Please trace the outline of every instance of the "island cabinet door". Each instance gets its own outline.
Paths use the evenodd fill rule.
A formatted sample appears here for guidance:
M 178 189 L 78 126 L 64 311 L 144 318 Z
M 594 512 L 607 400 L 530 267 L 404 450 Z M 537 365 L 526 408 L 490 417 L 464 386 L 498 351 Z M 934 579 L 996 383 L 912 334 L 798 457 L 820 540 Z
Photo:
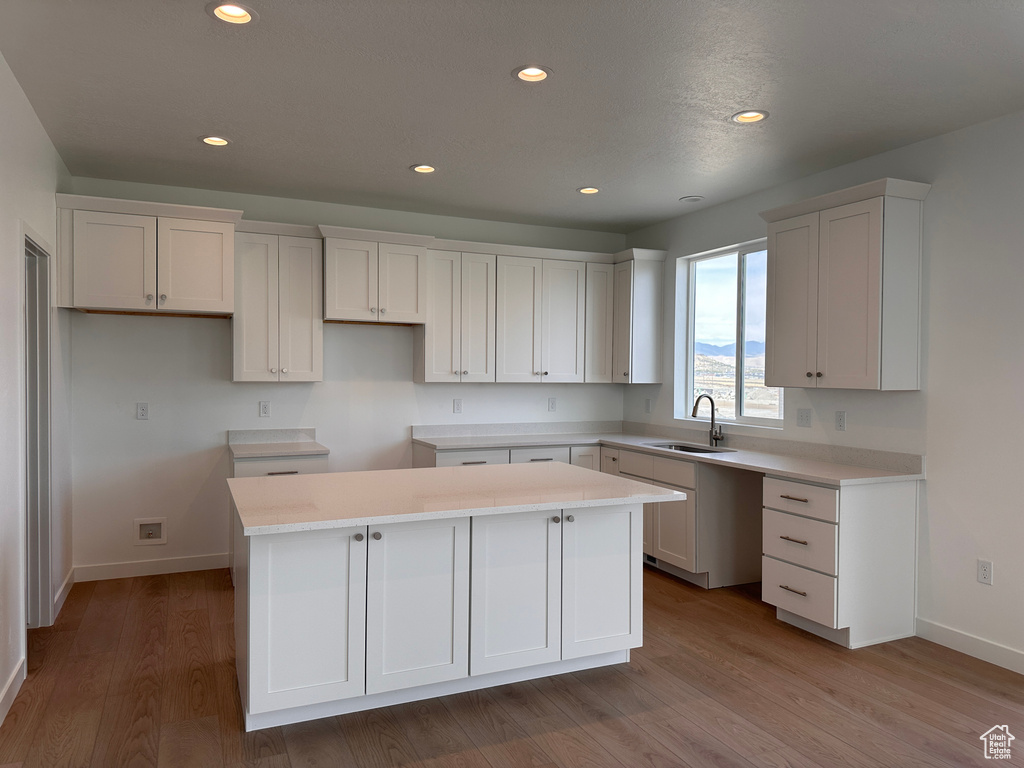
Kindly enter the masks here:
M 561 544 L 562 512 L 550 510 L 515 514 L 475 517 L 472 523 L 472 559 L 470 675 L 478 675 L 556 661 L 561 658 Z
M 249 713 L 258 713 L 364 695 L 364 653 L 367 540 L 365 527 L 319 530 L 249 537 Z
M 369 527 L 366 648 L 367 676 L 366 694 L 377 693 L 468 677 L 470 528 L 469 517 L 377 525 Z
M 642 505 L 636 504 L 567 511 L 562 522 L 562 658 L 567 659 L 642 646 Z

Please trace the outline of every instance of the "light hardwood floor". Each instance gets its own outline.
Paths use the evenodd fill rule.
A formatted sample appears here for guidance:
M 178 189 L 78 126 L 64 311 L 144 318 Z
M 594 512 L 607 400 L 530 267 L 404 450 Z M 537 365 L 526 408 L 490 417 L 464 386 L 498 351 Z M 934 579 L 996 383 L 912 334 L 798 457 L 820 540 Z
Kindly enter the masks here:
M 204 572 L 76 584 L 55 626 L 29 632 L 29 675 L 0 731 L 0 768 L 15 766 L 222 766 L 383 768 L 393 766 L 488 768 L 743 766 L 949 767 L 993 765 L 983 757 L 980 735 L 998 723 L 1020 736 L 1014 759 L 1001 763 L 1024 767 L 1024 677 L 916 638 L 855 651 L 845 650 L 776 621 L 773 610 L 758 600 L 759 586 L 703 591 L 654 571 L 645 571 L 645 644 L 628 664 L 247 734 L 243 732 L 233 662 L 232 591 L 226 569 Z

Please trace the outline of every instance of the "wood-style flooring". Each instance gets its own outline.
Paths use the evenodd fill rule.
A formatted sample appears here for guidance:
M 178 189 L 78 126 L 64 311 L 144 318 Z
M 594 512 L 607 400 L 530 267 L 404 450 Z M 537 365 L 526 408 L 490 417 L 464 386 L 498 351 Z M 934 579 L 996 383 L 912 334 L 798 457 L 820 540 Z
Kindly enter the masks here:
M 917 638 L 850 652 L 775 620 L 773 609 L 757 600 L 758 586 L 703 591 L 655 571 L 645 571 L 645 643 L 627 664 L 246 734 L 243 729 L 233 663 L 232 590 L 226 569 L 213 571 L 75 584 L 55 627 L 29 631 L 29 675 L 0 731 L 0 768 L 47 766 L 257 766 L 265 768 L 428 766 L 432 768 L 610 768 L 871 766 L 936 768 L 986 765 L 979 736 L 993 726 L 1006 724 L 1019 738 L 1013 759 L 1003 765 L 1024 766 L 1024 677 Z

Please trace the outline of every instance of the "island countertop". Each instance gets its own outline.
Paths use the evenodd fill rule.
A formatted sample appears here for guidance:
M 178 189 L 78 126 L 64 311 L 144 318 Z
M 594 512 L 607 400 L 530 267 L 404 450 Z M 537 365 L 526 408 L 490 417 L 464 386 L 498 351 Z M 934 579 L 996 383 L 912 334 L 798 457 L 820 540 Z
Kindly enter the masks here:
M 228 479 L 228 486 L 244 532 L 248 536 L 452 517 L 464 517 L 552 509 L 570 509 L 686 499 L 683 493 L 558 462 L 539 464 L 522 464 L 386 470 Z

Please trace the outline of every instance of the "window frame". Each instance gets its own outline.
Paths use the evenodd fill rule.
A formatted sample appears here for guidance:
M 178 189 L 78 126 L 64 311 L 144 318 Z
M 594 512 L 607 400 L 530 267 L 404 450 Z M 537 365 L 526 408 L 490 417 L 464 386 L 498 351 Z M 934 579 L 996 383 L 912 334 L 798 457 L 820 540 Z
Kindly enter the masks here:
M 745 317 L 746 257 L 750 254 L 767 250 L 767 238 L 763 237 L 735 245 L 677 258 L 677 271 L 685 262 L 686 276 L 686 302 L 685 343 L 682 347 L 685 355 L 685 370 L 682 399 L 684 406 L 680 415 L 680 394 L 677 375 L 675 406 L 675 418 L 679 420 L 704 423 L 710 423 L 710 418 L 705 416 L 691 417 L 694 384 L 695 318 L 696 265 L 700 262 L 733 254 L 737 254 L 736 319 L 737 355 L 735 391 L 737 415 L 733 418 L 715 416 L 718 423 L 781 429 L 784 423 L 784 388 L 780 388 L 780 416 L 776 418 L 759 417 L 743 415 L 744 373 L 746 357 Z M 677 298 L 676 314 L 678 327 L 679 310 Z

